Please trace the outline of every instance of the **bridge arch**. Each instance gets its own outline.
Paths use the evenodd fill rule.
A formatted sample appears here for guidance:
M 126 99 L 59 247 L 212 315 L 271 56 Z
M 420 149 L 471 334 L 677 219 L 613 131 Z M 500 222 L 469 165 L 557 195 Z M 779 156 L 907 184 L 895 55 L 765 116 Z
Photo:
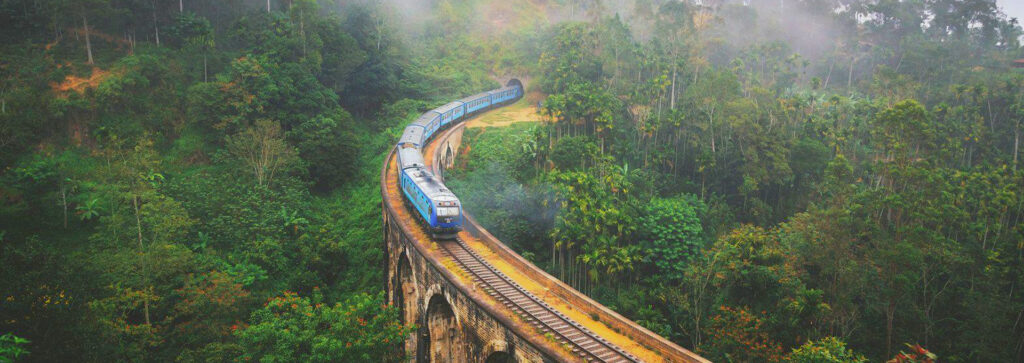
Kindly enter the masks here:
M 509 348 L 509 343 L 502 340 L 493 340 L 487 344 L 482 352 L 483 362 L 486 363 L 513 363 L 517 361 Z
M 411 265 L 411 260 L 404 249 L 399 255 L 395 272 L 395 278 L 393 295 L 394 303 L 399 309 L 399 315 L 402 319 L 403 323 L 417 322 L 419 294 L 417 290 L 416 278 Z M 407 339 L 406 349 L 407 353 L 415 350 L 415 339 Z
M 444 153 L 442 165 L 444 166 L 442 172 L 446 169 L 452 168 L 454 165 L 454 159 L 455 153 L 452 146 L 450 142 L 445 142 L 446 145 Z
M 462 332 L 457 316 L 454 311 L 452 305 L 444 294 L 439 293 L 431 296 L 427 305 L 423 328 L 421 334 L 423 348 L 419 351 L 424 354 L 419 361 L 432 362 L 468 362 L 466 335 Z
M 506 352 L 502 351 L 492 352 L 485 360 L 484 363 L 515 363 L 514 357 L 510 354 Z
M 516 318 L 514 311 L 493 302 L 494 295 L 482 289 L 483 285 L 470 282 L 448 263 L 446 245 L 423 236 L 413 214 L 404 205 L 395 158 L 399 148 L 393 148 L 385 161 L 380 176 L 385 251 L 389 259 L 382 267 L 389 275 L 385 281 L 390 303 L 399 308 L 406 324 L 416 323 L 417 330 L 406 339 L 405 353 L 416 362 L 548 362 L 581 360 L 581 355 L 555 343 L 535 329 L 536 325 Z M 607 309 L 552 277 L 510 250 L 467 214 L 465 224 L 471 234 L 504 261 L 544 287 L 544 298 L 561 299 L 583 312 L 600 317 L 600 322 L 625 335 L 635 337 L 638 344 L 649 349 L 667 361 L 703 363 L 707 361 Z M 442 178 L 446 166 L 452 165 L 459 152 L 464 125 L 453 125 L 424 148 L 433 151 L 423 159 L 435 162 L 437 171 Z M 414 286 L 412 290 L 401 287 L 411 281 Z

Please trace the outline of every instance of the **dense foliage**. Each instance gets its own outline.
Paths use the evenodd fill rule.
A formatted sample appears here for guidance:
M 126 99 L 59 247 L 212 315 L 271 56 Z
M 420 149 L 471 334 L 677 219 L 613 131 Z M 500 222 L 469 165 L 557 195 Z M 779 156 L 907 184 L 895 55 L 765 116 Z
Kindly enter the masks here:
M 1011 61 L 1023 57 L 1020 24 L 1002 14 L 991 1 L 843 1 L 798 0 L 781 2 L 703 1 L 566 2 L 579 10 L 571 21 L 550 25 L 538 37 L 530 96 L 548 123 L 467 133 L 468 159 L 450 178 L 453 189 L 489 229 L 538 265 L 627 316 L 714 361 L 749 362 L 782 361 L 846 362 L 927 359 L 918 349 L 951 361 L 1020 361 L 1024 330 L 1017 323 L 1023 301 L 1018 284 L 1024 281 L 1024 170 L 1018 167 L 1024 105 L 1024 75 Z M 479 197 L 497 190 L 500 198 Z
M 0 360 L 57 361 L 401 361 L 401 339 L 411 327 L 398 324 L 396 310 L 383 304 L 378 173 L 384 155 L 406 121 L 445 101 L 495 87 L 498 79 L 514 75 L 528 82 L 528 104 L 538 103 L 545 123 L 466 132 L 468 151 L 448 178 L 469 212 L 525 257 L 628 317 L 716 362 L 821 362 L 906 361 L 995 362 L 1024 360 L 1020 284 L 1024 279 L 1024 173 L 1018 166 L 1024 111 L 1024 76 L 1010 62 L 1023 56 L 1020 25 L 987 0 L 717 1 L 633 0 L 256 1 L 10 0 L 0 3 L 0 274 L 0 306 Z
M 0 361 L 377 361 L 402 359 L 401 343 L 411 327 L 400 325 L 396 309 L 383 304 L 378 173 L 383 157 L 401 124 L 442 100 L 481 90 L 494 84 L 481 70 L 471 75 L 433 70 L 446 62 L 424 47 L 410 47 L 393 7 L 375 2 L 259 1 L 14 1 L 0 4 L 0 211 Z M 429 72 L 451 87 L 440 91 L 420 76 Z
M 402 356 L 394 354 L 394 343 L 403 341 L 413 329 L 400 325 L 397 311 L 380 304 L 381 296 L 355 295 L 343 304 L 339 303 L 334 306 L 326 306 L 320 301 L 322 297 L 316 291 L 312 300 L 287 292 L 270 300 L 264 308 L 253 313 L 252 324 L 236 332 L 246 352 L 242 359 L 266 362 L 347 362 L 362 361 L 366 362 L 401 361 Z

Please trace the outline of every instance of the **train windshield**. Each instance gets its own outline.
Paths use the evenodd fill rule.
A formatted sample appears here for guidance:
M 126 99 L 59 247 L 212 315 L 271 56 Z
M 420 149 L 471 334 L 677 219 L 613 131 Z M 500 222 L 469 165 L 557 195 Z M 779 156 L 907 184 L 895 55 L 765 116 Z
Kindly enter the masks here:
M 437 210 L 437 215 L 440 216 L 457 216 L 459 213 L 459 208 L 457 207 L 438 207 Z

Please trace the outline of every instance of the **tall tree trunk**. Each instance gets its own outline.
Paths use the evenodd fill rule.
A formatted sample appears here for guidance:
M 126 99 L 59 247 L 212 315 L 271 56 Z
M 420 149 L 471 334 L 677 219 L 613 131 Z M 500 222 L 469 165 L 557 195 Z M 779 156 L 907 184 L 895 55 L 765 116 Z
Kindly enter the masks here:
M 566 256 L 570 254 L 568 247 L 563 244 L 560 248 L 559 255 L 559 263 L 560 275 L 559 279 L 563 281 L 568 284 L 572 284 L 569 277 L 569 270 L 566 265 L 567 258 Z
M 160 45 L 159 26 L 157 21 L 156 4 L 154 1 L 153 5 L 153 9 L 152 16 L 155 33 L 155 41 L 157 46 L 161 46 Z
M 827 89 L 832 74 L 836 59 L 837 58 L 833 55 L 826 78 L 822 87 L 822 91 L 823 90 Z
M 93 56 L 91 46 L 90 32 L 86 16 L 84 10 L 81 15 L 83 21 L 84 33 L 86 43 L 87 57 L 87 64 L 94 64 Z
M 139 204 L 138 200 L 138 196 L 133 196 L 132 200 L 137 224 L 137 235 L 140 255 L 139 255 L 144 284 L 148 285 L 148 277 L 146 258 L 143 242 L 143 237 L 141 227 L 141 221 Z M 143 295 L 143 299 L 145 322 L 147 326 L 151 326 L 149 304 L 149 291 Z M 149 288 L 148 286 L 144 288 Z
M 208 82 L 208 76 L 207 57 L 207 53 L 206 55 L 204 51 L 203 61 L 204 69 L 204 82 Z
M 55 13 L 52 20 L 54 36 L 54 41 L 56 41 L 60 39 L 60 33 L 56 15 L 55 14 L 57 13 Z
M 183 0 L 179 0 L 179 12 L 182 13 L 183 13 Z
M 304 29 L 304 12 L 303 12 L 300 7 L 300 32 L 302 40 L 303 57 L 307 56 L 307 50 L 306 35 Z
M 271 11 L 271 4 L 270 0 L 267 0 L 267 12 L 270 13 Z
M 376 38 L 376 49 L 379 53 L 381 47 L 382 35 L 384 24 L 383 18 L 378 14 L 375 24 Z
M 1020 129 L 1019 124 L 1015 128 L 1015 138 L 1013 156 L 1013 171 L 1016 172 L 1018 163 L 1018 155 L 1020 135 Z
M 711 150 L 713 154 L 716 153 L 716 147 L 714 131 L 713 110 L 712 113 L 709 113 L 709 128 L 711 139 Z
M 673 68 L 672 85 L 671 92 L 670 109 L 673 110 L 675 109 L 676 97 L 676 91 L 677 69 L 677 64 L 673 62 Z
M 66 186 L 65 186 L 62 181 L 60 189 L 61 199 L 63 211 L 63 228 L 66 230 L 68 227 L 68 204 L 67 195 L 68 191 Z
M 847 88 L 849 89 L 852 85 L 852 79 L 854 71 L 855 61 L 856 63 L 856 57 L 851 57 L 851 59 L 848 76 L 848 81 Z
M 889 302 L 888 306 L 886 308 L 886 355 L 884 356 L 888 357 L 892 355 L 892 338 L 894 326 L 894 317 L 896 306 L 895 300 Z
M 552 246 L 551 265 L 551 270 L 552 272 L 556 270 L 557 262 L 557 252 L 556 243 L 552 242 Z

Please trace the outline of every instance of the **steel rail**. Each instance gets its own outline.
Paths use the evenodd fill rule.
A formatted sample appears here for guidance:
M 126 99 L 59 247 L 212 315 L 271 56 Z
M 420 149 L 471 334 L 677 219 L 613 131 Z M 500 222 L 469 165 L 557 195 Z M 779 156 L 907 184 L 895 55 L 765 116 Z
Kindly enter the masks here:
M 550 333 L 559 343 L 568 344 L 572 352 L 587 361 L 611 363 L 628 362 L 641 362 L 638 358 L 629 354 L 561 313 L 522 287 L 512 279 L 495 268 L 461 240 L 441 242 L 442 249 L 465 270 L 470 273 L 475 281 L 483 285 L 483 290 L 510 309 L 524 317 L 526 321 L 545 333 Z

